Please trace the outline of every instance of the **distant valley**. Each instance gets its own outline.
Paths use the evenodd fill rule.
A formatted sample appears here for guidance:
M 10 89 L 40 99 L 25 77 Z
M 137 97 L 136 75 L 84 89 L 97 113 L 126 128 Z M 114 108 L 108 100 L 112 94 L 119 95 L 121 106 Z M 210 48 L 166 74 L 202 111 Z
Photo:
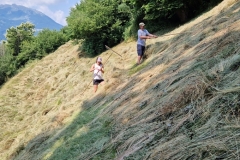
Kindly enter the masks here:
M 36 31 L 46 28 L 53 30 L 53 29 L 58 30 L 60 30 L 63 26 L 57 23 L 50 18 L 44 14 L 36 10 L 32 9 L 26 7 L 13 4 L 14 5 L 0 5 L 0 42 L 1 40 L 5 40 L 5 38 L 4 34 L 5 34 L 7 29 L 13 26 L 14 28 L 22 23 L 29 22 L 34 23 Z

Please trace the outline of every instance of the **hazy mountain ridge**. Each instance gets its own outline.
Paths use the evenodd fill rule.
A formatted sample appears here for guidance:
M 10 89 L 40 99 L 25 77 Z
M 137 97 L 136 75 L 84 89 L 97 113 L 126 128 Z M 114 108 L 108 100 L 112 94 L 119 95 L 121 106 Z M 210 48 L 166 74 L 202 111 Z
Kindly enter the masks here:
M 45 28 L 58 30 L 62 28 L 63 26 L 57 23 L 47 16 L 40 12 L 36 10 L 32 9 L 23 6 L 12 4 L 14 5 L 0 5 L 0 40 L 6 39 L 5 38 L 4 34 L 5 34 L 7 29 L 13 26 L 15 27 L 25 22 L 30 22 L 34 24 L 36 30 L 44 29 Z

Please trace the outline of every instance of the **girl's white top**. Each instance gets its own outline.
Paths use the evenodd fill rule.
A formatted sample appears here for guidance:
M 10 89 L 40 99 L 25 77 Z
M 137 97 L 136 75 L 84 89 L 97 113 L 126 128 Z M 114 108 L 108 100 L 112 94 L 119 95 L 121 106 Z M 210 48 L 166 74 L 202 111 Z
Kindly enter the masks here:
M 103 68 L 103 65 L 102 64 L 98 65 L 99 64 L 95 63 L 94 68 L 94 74 L 93 79 L 99 80 L 103 79 L 102 76 L 102 71 L 98 71 L 102 68 Z

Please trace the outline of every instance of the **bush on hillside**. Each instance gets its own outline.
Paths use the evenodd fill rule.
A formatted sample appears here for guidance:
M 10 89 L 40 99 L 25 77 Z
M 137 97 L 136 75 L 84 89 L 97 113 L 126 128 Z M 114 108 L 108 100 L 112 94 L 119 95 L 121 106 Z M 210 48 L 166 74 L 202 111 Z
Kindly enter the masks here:
M 14 56 L 13 56 L 10 54 L 6 52 L 5 53 L 5 54 L 1 56 L 0 57 L 0 85 L 2 85 L 9 77 L 13 76 L 16 72 L 15 61 Z
M 113 46 L 120 42 L 124 38 L 122 38 L 125 27 L 130 18 L 129 12 L 118 11 L 119 2 L 112 0 L 102 0 L 101 2 L 94 0 L 86 0 L 76 5 L 76 8 L 72 8 L 70 15 L 67 19 L 68 25 L 71 30 L 73 34 L 73 38 L 84 39 L 82 49 L 89 55 L 95 55 L 101 53 L 105 49 L 104 46 L 105 45 Z
M 138 24 L 140 21 L 144 21 L 147 25 L 148 30 L 152 31 L 150 32 L 160 31 L 161 29 L 166 30 L 166 28 L 173 28 L 173 27 L 186 22 L 195 17 L 207 9 L 208 9 L 214 6 L 222 1 L 223 0 L 197 0 L 199 1 L 193 0 L 147 0 L 143 1 L 133 0 L 126 0 L 125 2 L 129 7 L 133 16 L 133 19 L 127 30 L 125 37 L 129 37 L 133 36 L 136 37 L 136 33 L 138 28 Z
M 50 53 L 54 51 L 60 46 L 65 43 L 69 40 L 67 36 L 61 31 L 52 30 L 46 29 L 44 29 L 44 30 L 40 32 L 36 38 L 36 44 L 38 47 L 39 53 L 45 54 L 46 53 Z
M 21 50 L 20 54 L 17 57 L 17 66 L 20 67 L 26 64 L 29 60 L 40 59 L 49 53 L 53 52 L 60 46 L 68 41 L 70 39 L 62 32 L 64 31 L 58 31 L 54 30 L 44 29 L 35 37 L 34 37 L 32 41 L 25 41 L 22 43 Z

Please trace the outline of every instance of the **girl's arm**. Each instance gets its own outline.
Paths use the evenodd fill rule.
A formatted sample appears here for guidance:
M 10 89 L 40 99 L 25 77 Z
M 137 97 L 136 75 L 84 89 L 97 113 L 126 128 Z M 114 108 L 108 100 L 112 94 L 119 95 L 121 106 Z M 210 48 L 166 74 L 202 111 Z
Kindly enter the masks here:
M 90 70 L 90 72 L 94 71 L 95 69 L 93 64 Z
M 104 67 L 103 64 L 100 70 L 103 74 L 104 72 Z

